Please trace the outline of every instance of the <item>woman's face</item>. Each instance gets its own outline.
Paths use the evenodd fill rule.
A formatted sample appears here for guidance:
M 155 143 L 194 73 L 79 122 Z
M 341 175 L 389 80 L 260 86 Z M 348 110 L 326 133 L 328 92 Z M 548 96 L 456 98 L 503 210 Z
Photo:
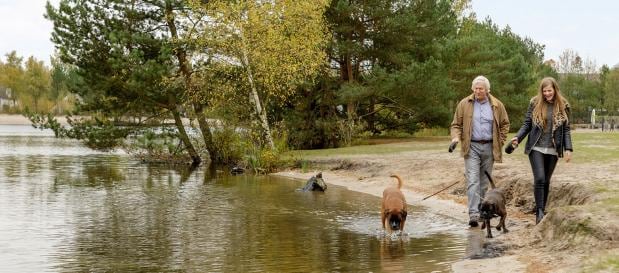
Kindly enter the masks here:
M 553 101 L 555 95 L 555 91 L 552 85 L 548 85 L 542 88 L 542 93 L 546 101 L 551 102 Z

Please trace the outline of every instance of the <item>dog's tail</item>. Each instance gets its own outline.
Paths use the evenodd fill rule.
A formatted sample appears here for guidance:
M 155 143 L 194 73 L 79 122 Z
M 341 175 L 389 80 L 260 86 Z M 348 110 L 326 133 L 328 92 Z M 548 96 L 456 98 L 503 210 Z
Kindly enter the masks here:
M 484 172 L 488 178 L 491 185 L 491 189 L 495 189 L 496 187 L 493 180 L 491 176 L 488 172 L 488 171 L 485 170 Z
M 397 175 L 393 174 L 389 176 L 395 178 L 398 180 L 398 189 L 401 189 L 403 183 L 401 178 Z

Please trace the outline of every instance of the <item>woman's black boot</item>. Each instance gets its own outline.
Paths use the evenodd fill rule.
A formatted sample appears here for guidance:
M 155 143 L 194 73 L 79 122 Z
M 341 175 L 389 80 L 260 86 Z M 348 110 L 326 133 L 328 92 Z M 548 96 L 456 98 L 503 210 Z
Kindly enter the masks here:
M 544 216 L 544 212 L 542 208 L 537 208 L 536 213 L 536 224 L 537 224 L 542 221 L 542 220 Z

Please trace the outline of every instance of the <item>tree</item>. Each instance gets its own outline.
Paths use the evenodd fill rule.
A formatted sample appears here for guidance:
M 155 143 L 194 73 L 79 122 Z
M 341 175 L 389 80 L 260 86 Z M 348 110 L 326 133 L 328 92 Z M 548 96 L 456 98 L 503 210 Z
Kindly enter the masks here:
M 6 59 L 4 63 L 0 62 L 0 84 L 4 85 L 6 88 L 10 88 L 12 91 L 13 102 L 15 103 L 22 95 L 26 89 L 23 78 L 24 78 L 23 58 L 17 55 L 16 51 L 13 51 L 5 55 Z
M 385 129 L 407 128 L 408 132 L 414 132 L 418 124 L 430 124 L 434 118 L 427 110 L 422 101 L 413 99 L 416 93 L 423 92 L 428 86 L 424 80 L 400 80 L 401 77 L 413 79 L 415 73 L 446 79 L 447 75 L 444 66 L 444 48 L 456 31 L 457 9 L 461 11 L 465 9 L 467 1 L 456 3 L 445 1 L 403 1 L 399 0 L 385 1 L 355 1 L 333 0 L 326 15 L 330 23 L 333 40 L 329 47 L 328 53 L 333 70 L 337 72 L 341 85 L 338 94 L 339 99 L 346 107 L 347 118 L 352 128 L 357 117 L 366 122 L 368 130 L 376 134 Z M 440 89 L 446 85 L 438 84 L 434 90 L 438 97 L 451 92 L 447 89 Z
M 471 82 L 477 75 L 484 75 L 491 81 L 491 94 L 499 98 L 505 105 L 511 121 L 516 123 L 523 119 L 529 100 L 535 93 L 538 83 L 539 76 L 535 73 L 549 70 L 542 68 L 543 47 L 528 38 L 522 38 L 511 31 L 509 27 L 501 29 L 489 19 L 479 23 L 474 17 L 466 20 L 459 32 L 454 45 L 455 53 L 455 61 L 449 72 L 458 99 L 471 94 Z M 456 101 L 451 104 L 455 107 Z
M 73 80 L 74 70 L 70 66 L 63 63 L 56 57 L 52 57 L 51 61 L 52 65 L 51 74 L 51 84 L 50 88 L 49 99 L 55 101 L 55 106 L 52 112 L 56 115 L 61 114 L 65 114 L 69 109 L 66 104 L 68 103 L 70 96 L 69 86 Z M 74 104 L 74 99 L 70 101 Z
M 566 49 L 560 56 L 557 65 L 557 69 L 559 73 L 559 82 L 561 90 L 570 103 L 572 115 L 573 123 L 587 122 L 590 114 L 591 108 L 600 108 L 604 107 L 604 81 L 603 76 L 598 73 L 598 69 L 595 60 L 581 58 L 577 52 L 571 49 Z
M 205 3 L 194 1 L 195 9 L 208 15 L 213 26 L 205 30 L 201 40 L 208 44 L 219 44 L 218 49 L 210 48 L 223 56 L 226 62 L 241 66 L 249 100 L 252 104 L 265 139 L 271 149 L 275 149 L 267 114 L 267 105 L 271 103 L 280 104 L 288 100 L 297 86 L 305 80 L 311 80 L 325 60 L 322 48 L 326 38 L 323 17 L 326 0 L 308 1 L 283 0 L 279 1 L 257 1 L 253 0 L 227 1 L 218 0 Z
M 619 68 L 614 68 L 608 72 L 604 85 L 604 89 L 605 93 L 604 102 L 603 106 L 608 110 L 610 115 L 618 115 L 619 109 Z
M 32 98 L 33 102 L 33 109 L 36 113 L 39 109 L 39 101 L 50 92 L 51 82 L 51 77 L 49 69 L 44 65 L 43 61 L 38 61 L 33 57 L 29 57 L 25 64 L 26 69 L 24 75 L 25 93 Z
M 169 117 L 174 120 L 177 136 L 194 164 L 199 164 L 202 160 L 188 135 L 182 122 L 182 116 L 191 105 L 187 91 L 192 88 L 190 79 L 192 71 L 189 65 L 188 51 L 195 48 L 180 36 L 191 31 L 194 23 L 188 15 L 185 1 L 175 0 L 163 1 L 61 0 L 57 9 L 48 3 L 46 17 L 55 24 L 51 39 L 56 45 L 60 60 L 75 68 L 75 81 L 68 89 L 80 98 L 74 114 L 88 115 L 91 119 L 69 119 L 73 127 L 62 130 L 55 125 L 57 134 L 84 140 L 93 148 L 107 149 L 120 143 L 123 138 L 153 125 L 167 125 L 164 120 Z M 201 131 L 210 134 L 208 124 L 201 124 Z

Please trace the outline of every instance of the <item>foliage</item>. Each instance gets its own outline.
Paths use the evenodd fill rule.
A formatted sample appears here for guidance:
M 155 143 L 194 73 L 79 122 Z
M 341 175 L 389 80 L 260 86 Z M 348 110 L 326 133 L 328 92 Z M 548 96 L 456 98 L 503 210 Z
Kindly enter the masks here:
M 456 30 L 456 7 L 461 11 L 466 5 L 465 1 L 455 5 L 447 1 L 353 1 L 333 0 L 327 13 L 334 39 L 328 50 L 329 56 L 337 71 L 341 86 L 337 93 L 340 103 L 346 105 L 347 119 L 351 120 L 357 117 L 363 120 L 367 130 L 377 134 L 386 129 L 401 129 L 412 133 L 425 124 L 435 122 L 437 117 L 445 118 L 447 111 L 440 109 L 435 113 L 418 94 L 431 92 L 436 94 L 432 99 L 448 96 L 450 92 L 445 82 L 447 76 L 443 61 L 443 49 Z M 437 85 L 430 88 L 423 76 L 429 76 L 428 81 Z
M 121 123 L 125 124 L 135 120 L 161 121 L 173 117 L 182 142 L 195 163 L 201 161 L 182 125 L 180 112 L 187 99 L 186 92 L 189 87 L 183 77 L 183 59 L 178 54 L 191 46 L 176 38 L 177 32 L 187 30 L 190 21 L 177 18 L 185 15 L 185 1 L 136 1 L 128 2 L 108 0 L 97 1 L 61 0 L 57 9 L 48 3 L 46 17 L 54 23 L 52 39 L 59 51 L 59 57 L 62 62 L 74 68 L 74 79 L 68 90 L 80 98 L 75 110 L 76 114 L 96 116 L 97 123 L 87 119 L 72 121 L 68 130 L 80 130 L 100 133 L 88 135 L 94 137 L 117 138 L 125 138 L 128 131 L 139 131 L 144 124 L 139 122 L 131 127 L 118 127 Z M 114 145 L 121 143 L 120 139 L 102 139 L 96 142 Z M 68 137 L 81 136 L 82 132 L 67 133 Z
M 338 117 L 338 112 L 335 105 L 335 92 L 338 84 L 327 76 L 323 75 L 316 84 L 311 86 L 307 85 L 299 87 L 295 96 L 291 102 L 291 107 L 282 109 L 282 118 L 285 124 L 285 128 L 288 132 L 287 140 L 290 147 L 296 149 L 332 148 L 351 141 L 352 135 L 347 139 L 344 137 L 347 131 L 339 127 L 346 125 Z
M 215 45 L 210 49 L 221 56 L 231 65 L 239 65 L 242 69 L 242 78 L 245 83 L 246 90 L 237 90 L 246 92 L 248 98 L 253 104 L 256 117 L 271 148 L 274 146 L 266 110 L 268 104 L 280 105 L 288 100 L 297 85 L 312 77 L 324 62 L 324 53 L 322 46 L 327 37 L 322 16 L 326 0 L 314 1 L 297 1 L 293 0 L 267 1 L 242 0 L 244 1 L 223 1 L 193 2 L 194 9 L 204 12 L 210 19 L 210 27 L 206 29 L 201 38 L 203 43 Z
M 619 115 L 619 68 L 615 68 L 610 70 L 603 83 L 604 96 L 602 105 L 608 110 L 610 115 Z
M 242 136 L 243 135 L 236 131 L 236 126 L 224 122 L 221 126 L 217 126 L 215 131 L 213 133 L 213 139 L 215 146 L 219 149 L 218 157 L 216 161 L 222 164 L 231 165 L 236 165 L 243 160 L 244 151 L 247 145 L 243 140 Z
M 463 22 L 462 28 L 458 34 L 458 38 L 452 46 L 455 50 L 455 61 L 450 70 L 450 76 L 454 89 L 457 94 L 457 100 L 451 105 L 454 110 L 458 100 L 471 94 L 471 82 L 477 75 L 484 75 L 489 79 L 491 86 L 491 94 L 501 100 L 505 106 L 511 122 L 515 124 L 523 120 L 529 100 L 535 93 L 540 78 L 536 71 L 544 72 L 546 68 L 540 68 L 543 55 L 543 47 L 528 38 L 522 38 L 511 31 L 509 27 L 501 29 L 489 19 L 479 23 L 475 18 L 469 18 Z M 511 126 L 512 130 L 517 130 L 516 126 Z
M 79 140 L 83 140 L 86 146 L 93 149 L 98 150 L 108 151 L 122 144 L 122 139 L 126 138 L 131 133 L 135 131 L 131 128 L 128 128 L 115 126 L 107 120 L 95 117 L 89 118 L 73 118 L 67 115 L 67 121 L 72 127 L 68 128 L 60 124 L 51 113 L 43 115 L 27 111 L 23 114 L 31 120 L 35 128 L 44 129 L 52 129 L 56 137 L 65 137 Z
M 123 143 L 123 148 L 130 154 L 138 158 L 143 162 L 150 163 L 179 163 L 183 164 L 192 161 L 183 150 L 182 144 L 179 140 L 178 134 L 173 128 L 167 127 L 158 129 L 148 128 L 143 130 Z
M 600 96 L 602 87 L 600 81 L 595 81 L 587 80 L 585 76 L 581 74 L 567 74 L 560 77 L 559 83 L 560 89 L 570 104 L 572 123 L 587 123 L 590 118 L 590 109 L 596 106 L 601 106 L 600 102 L 602 99 Z
M 11 90 L 11 98 L 14 102 L 14 106 L 0 110 L 12 113 L 18 113 L 27 109 L 37 112 L 47 112 L 55 110 L 59 113 L 63 113 L 63 109 L 68 109 L 72 103 L 72 98 L 66 96 L 61 98 L 61 94 L 55 92 L 53 88 L 56 81 L 52 74 L 53 70 L 47 67 L 43 62 L 33 57 L 28 57 L 24 63 L 23 58 L 18 56 L 15 50 L 5 55 L 6 62 L 0 61 L 0 88 Z

